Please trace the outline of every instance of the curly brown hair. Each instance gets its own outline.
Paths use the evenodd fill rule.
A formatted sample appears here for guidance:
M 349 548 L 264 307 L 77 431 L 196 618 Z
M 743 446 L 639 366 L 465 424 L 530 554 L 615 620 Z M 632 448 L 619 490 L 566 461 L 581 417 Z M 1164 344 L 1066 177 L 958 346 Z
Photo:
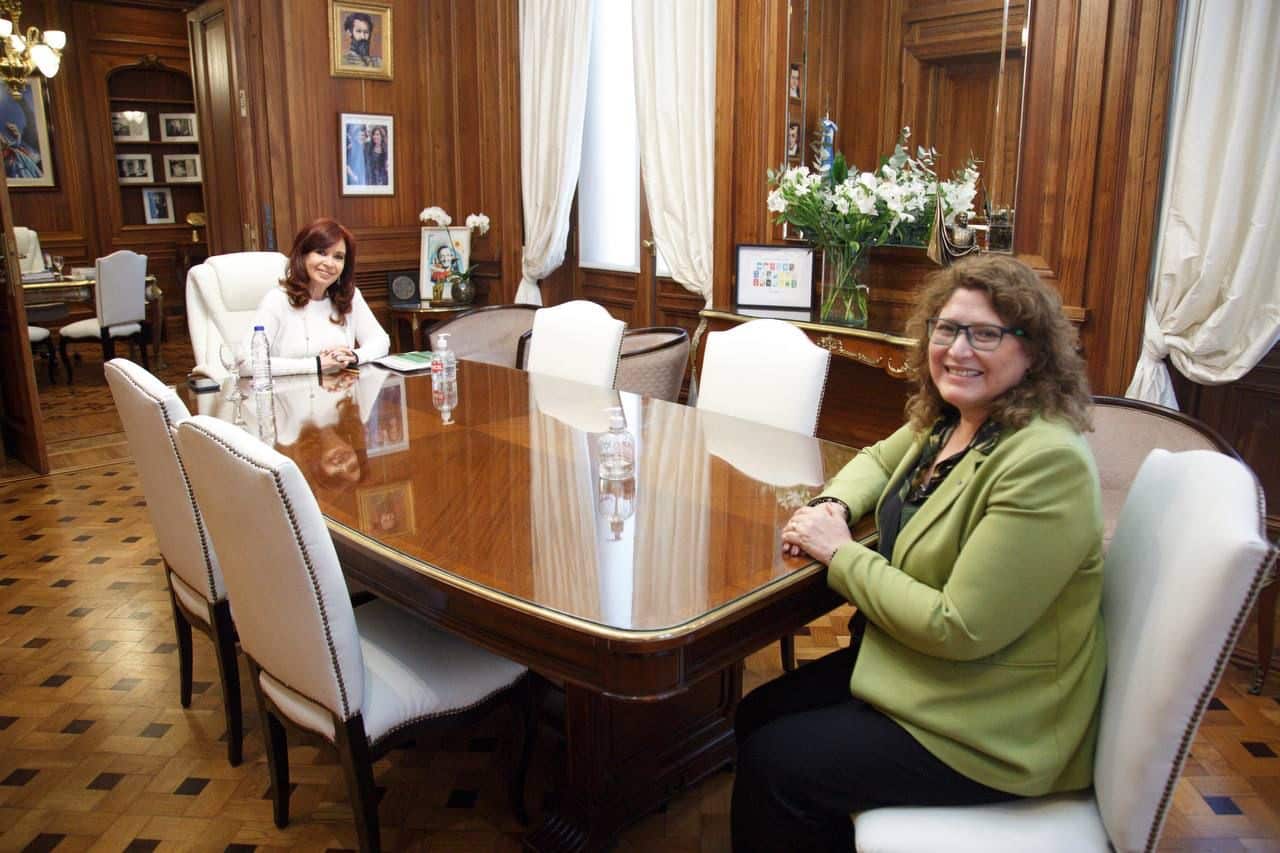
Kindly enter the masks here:
M 350 312 L 355 290 L 353 281 L 356 257 L 356 242 L 353 236 L 343 225 L 330 218 L 320 218 L 301 229 L 295 237 L 289 256 L 285 276 L 281 281 L 292 307 L 301 308 L 311 301 L 309 284 L 310 278 L 305 265 L 306 257 L 310 252 L 326 249 L 341 241 L 345 243 L 345 263 L 339 278 L 328 288 L 326 293 L 336 310 L 329 320 L 338 325 L 345 325 L 347 316 Z
M 1023 428 L 1035 415 L 1062 419 L 1083 432 L 1091 429 L 1091 397 L 1083 359 L 1077 349 L 1077 333 L 1063 313 L 1060 296 L 1025 264 L 1009 256 L 983 255 L 964 259 L 930 276 L 918 296 L 916 308 L 907 324 L 907 333 L 918 341 L 908 359 L 919 383 L 916 391 L 907 399 L 906 415 L 914 428 L 927 431 L 941 416 L 956 411 L 941 396 L 930 375 L 926 320 L 936 317 L 955 291 L 963 288 L 984 293 L 1004 325 L 1022 330 L 1025 335 L 1013 339 L 1030 357 L 1030 366 L 1022 380 L 994 401 L 989 418 L 1010 428 Z

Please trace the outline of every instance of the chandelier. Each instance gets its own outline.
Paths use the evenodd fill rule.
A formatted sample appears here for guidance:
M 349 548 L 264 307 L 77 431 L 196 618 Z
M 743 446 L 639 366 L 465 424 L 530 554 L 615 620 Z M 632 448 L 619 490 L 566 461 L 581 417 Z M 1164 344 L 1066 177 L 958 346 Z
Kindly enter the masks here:
M 48 78 L 55 76 L 60 66 L 61 53 L 66 43 L 66 33 L 59 30 L 49 30 L 42 33 L 37 27 L 29 27 L 24 37 L 20 27 L 22 8 L 21 0 L 0 0 L 0 38 L 3 44 L 3 53 L 0 57 L 0 75 L 14 99 L 21 100 L 27 79 L 36 73 Z

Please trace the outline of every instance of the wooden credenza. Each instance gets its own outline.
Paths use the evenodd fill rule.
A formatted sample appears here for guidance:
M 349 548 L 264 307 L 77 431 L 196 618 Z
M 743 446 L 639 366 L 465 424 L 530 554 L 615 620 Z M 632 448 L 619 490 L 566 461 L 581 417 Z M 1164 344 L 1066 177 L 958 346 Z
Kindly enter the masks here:
M 907 358 L 914 339 L 876 331 L 850 328 L 818 322 L 810 315 L 801 314 L 786 320 L 802 330 L 818 345 L 831 352 L 832 356 L 817 432 L 820 438 L 854 446 L 867 446 L 887 436 L 903 424 L 906 398 L 913 388 Z M 735 310 L 711 308 L 700 312 L 708 331 L 722 331 L 760 317 Z M 699 339 L 694 341 L 699 375 L 704 353 Z

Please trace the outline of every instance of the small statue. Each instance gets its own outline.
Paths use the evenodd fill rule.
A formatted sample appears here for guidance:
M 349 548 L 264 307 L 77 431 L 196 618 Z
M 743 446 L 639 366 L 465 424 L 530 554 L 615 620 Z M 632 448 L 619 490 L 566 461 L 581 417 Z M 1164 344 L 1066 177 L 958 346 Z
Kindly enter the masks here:
M 955 223 L 948 227 L 950 245 L 957 251 L 970 249 L 974 243 L 975 235 L 973 230 L 968 227 L 968 214 L 964 212 L 958 212 L 955 218 Z

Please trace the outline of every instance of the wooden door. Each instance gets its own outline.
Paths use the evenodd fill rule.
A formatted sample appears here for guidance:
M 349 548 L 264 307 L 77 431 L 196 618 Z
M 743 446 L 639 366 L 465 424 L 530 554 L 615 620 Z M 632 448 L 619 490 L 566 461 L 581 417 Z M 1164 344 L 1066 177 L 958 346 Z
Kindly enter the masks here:
M 39 473 L 48 473 L 49 465 L 26 321 L 26 314 L 17 249 L 12 227 L 12 213 L 7 185 L 0 180 L 0 225 L 4 244 L 3 261 L 0 265 L 0 394 L 3 404 L 0 422 L 6 456 L 12 456 Z
M 210 0 L 187 14 L 204 169 L 204 182 L 208 212 L 207 229 L 210 254 L 257 250 L 262 247 L 264 237 L 257 210 L 256 152 L 254 142 L 254 123 L 250 118 L 249 94 L 237 54 L 237 0 Z

